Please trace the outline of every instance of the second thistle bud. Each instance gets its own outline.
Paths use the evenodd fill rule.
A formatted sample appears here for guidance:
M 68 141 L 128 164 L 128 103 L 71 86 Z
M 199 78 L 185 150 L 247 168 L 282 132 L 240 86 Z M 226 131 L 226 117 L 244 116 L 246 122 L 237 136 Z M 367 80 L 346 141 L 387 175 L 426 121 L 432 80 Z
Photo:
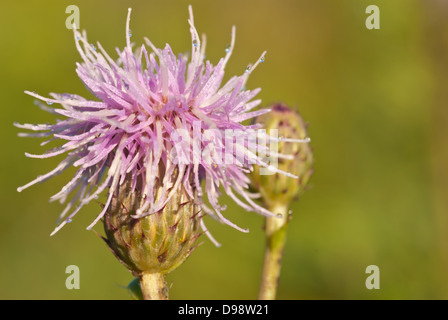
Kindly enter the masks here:
M 272 154 L 270 155 L 271 159 L 277 157 L 278 165 L 278 169 L 293 174 L 299 178 L 295 179 L 282 174 L 277 173 L 270 175 L 264 175 L 260 174 L 260 168 L 256 165 L 251 175 L 252 186 L 261 194 L 263 200 L 268 207 L 280 204 L 284 204 L 288 205 L 291 201 L 302 193 L 312 174 L 313 155 L 309 143 L 301 143 L 286 141 L 281 141 L 286 139 L 304 140 L 308 137 L 305 124 L 301 116 L 295 111 L 284 104 L 277 104 L 271 107 L 272 111 L 256 118 L 255 122 L 263 125 L 269 135 L 270 130 L 277 129 L 279 138 L 278 146 L 278 150 L 270 150 L 277 152 L 279 156 Z M 280 155 L 287 155 L 286 156 L 290 158 L 285 158 Z
M 182 184 L 170 199 L 162 210 L 138 219 L 132 217 L 141 206 L 145 198 L 137 187 L 134 192 L 130 192 L 130 183 L 125 183 L 120 188 L 117 196 L 114 200 L 104 219 L 104 226 L 108 244 L 117 258 L 137 277 L 147 274 L 167 274 L 184 262 L 196 246 L 196 241 L 200 234 L 200 208 L 187 193 Z

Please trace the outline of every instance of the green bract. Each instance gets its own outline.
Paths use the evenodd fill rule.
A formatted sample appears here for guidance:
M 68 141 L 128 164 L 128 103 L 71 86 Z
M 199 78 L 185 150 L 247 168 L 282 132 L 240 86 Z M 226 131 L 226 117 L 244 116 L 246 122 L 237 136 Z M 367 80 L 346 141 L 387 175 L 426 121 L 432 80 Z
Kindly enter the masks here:
M 127 183 L 118 190 L 118 196 L 114 199 L 110 208 L 105 215 L 104 226 L 107 237 L 106 241 L 115 255 L 136 277 L 144 273 L 154 273 L 167 274 L 184 262 L 196 246 L 196 241 L 200 234 L 199 230 L 201 217 L 199 206 L 194 202 L 181 185 L 161 211 L 136 219 L 131 216 L 136 215 L 136 211 L 144 200 L 144 196 L 139 191 L 129 192 L 131 184 Z M 155 188 L 159 191 L 156 196 L 160 197 L 161 188 Z

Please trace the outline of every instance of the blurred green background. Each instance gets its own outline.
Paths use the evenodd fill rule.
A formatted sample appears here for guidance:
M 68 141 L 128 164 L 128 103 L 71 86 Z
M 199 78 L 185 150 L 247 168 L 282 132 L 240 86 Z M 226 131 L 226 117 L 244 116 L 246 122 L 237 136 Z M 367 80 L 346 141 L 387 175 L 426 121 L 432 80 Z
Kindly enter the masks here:
M 76 76 L 74 63 L 81 60 L 74 46 L 72 32 L 65 28 L 66 7 L 73 3 L 80 7 L 81 29 L 86 29 L 91 42 L 99 41 L 115 57 L 114 48 L 125 46 L 125 23 L 128 6 L 133 8 L 131 23 L 132 41 L 141 44 L 145 35 L 160 47 L 169 42 L 175 52 L 186 52 L 191 47 L 187 22 L 189 2 L 193 5 L 197 30 L 207 34 L 207 59 L 217 63 L 230 39 L 231 25 L 237 25 L 236 47 L 227 70 L 227 76 L 241 73 L 248 63 L 255 61 L 263 50 L 267 50 L 266 61 L 250 77 L 248 88 L 263 87 L 260 96 L 265 106 L 280 100 L 298 108 L 307 122 L 315 154 L 315 172 L 310 190 L 294 205 L 279 288 L 279 299 L 448 299 L 448 169 L 448 110 L 448 6 L 446 1 L 387 0 L 317 0 L 137 1 L 69 1 L 2 1 L 0 5 L 1 87 L 2 107 L 0 141 L 3 148 L 0 166 L 0 299 L 129 299 L 125 287 L 133 277 L 114 258 L 102 240 L 85 229 L 101 208 L 94 203 L 80 212 L 74 221 L 53 237 L 48 237 L 63 207 L 57 203 L 49 203 L 48 198 L 60 189 L 73 171 L 18 194 L 15 188 L 54 168 L 59 159 L 26 159 L 24 152 L 39 153 L 46 149 L 35 139 L 18 138 L 12 122 L 45 123 L 54 121 L 54 117 L 36 108 L 31 97 L 24 94 L 26 89 L 45 95 L 52 92 L 90 95 Z M 209 220 L 208 227 L 223 246 L 217 249 L 207 239 L 181 267 L 168 276 L 172 299 L 256 299 L 264 249 L 263 218 L 230 205 L 226 213 L 238 225 L 251 228 L 249 235 Z M 378 5 L 381 11 L 381 30 L 367 30 L 365 8 L 371 4 Z M 367 290 L 365 268 L 373 263 L 381 270 L 381 290 Z M 80 267 L 80 290 L 67 290 L 65 268 L 73 264 Z M 95 229 L 101 233 L 103 228 L 99 223 Z

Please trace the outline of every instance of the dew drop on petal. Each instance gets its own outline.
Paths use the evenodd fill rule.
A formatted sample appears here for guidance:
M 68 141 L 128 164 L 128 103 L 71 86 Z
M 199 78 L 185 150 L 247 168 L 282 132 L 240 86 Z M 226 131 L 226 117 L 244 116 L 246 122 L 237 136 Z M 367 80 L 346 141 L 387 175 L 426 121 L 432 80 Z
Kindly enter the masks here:
M 225 52 L 228 53 L 230 52 L 231 46 L 229 43 L 225 48 Z
M 198 41 L 197 40 L 193 40 L 192 44 L 193 44 L 194 47 L 197 47 L 198 45 Z
M 49 105 L 52 105 L 54 103 L 50 101 L 47 101 L 48 106 Z
M 95 51 L 96 51 L 96 46 L 92 43 L 91 45 L 90 43 L 91 48 Z
M 293 211 L 291 210 L 289 210 L 288 213 L 290 215 L 292 215 Z
M 280 218 L 282 217 L 282 214 L 278 213 L 276 216 Z
M 71 223 L 72 222 L 72 218 L 71 220 L 70 218 L 66 220 L 66 223 Z
M 251 70 L 252 66 L 250 65 L 248 65 L 245 70 L 246 74 L 247 73 Z
M 128 32 L 129 37 L 132 37 L 132 30 L 129 30 L 129 34 Z
M 264 56 L 262 57 L 261 57 L 259 61 L 260 61 L 260 63 L 264 62 L 265 60 Z

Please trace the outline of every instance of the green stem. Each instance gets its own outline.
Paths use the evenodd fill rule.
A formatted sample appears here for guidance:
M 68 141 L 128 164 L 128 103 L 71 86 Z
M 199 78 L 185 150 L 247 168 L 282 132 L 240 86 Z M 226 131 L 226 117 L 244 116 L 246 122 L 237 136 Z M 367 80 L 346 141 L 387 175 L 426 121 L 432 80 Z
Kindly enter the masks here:
M 168 300 L 168 288 L 164 279 L 164 275 L 160 273 L 144 273 L 139 277 L 140 285 L 144 301 L 145 300 Z
M 258 299 L 261 300 L 275 300 L 279 279 L 283 253 L 286 237 L 287 224 L 289 219 L 287 213 L 287 207 L 279 204 L 269 207 L 270 211 L 279 215 L 279 217 L 272 217 L 266 218 L 266 224 L 265 228 L 266 238 L 266 245 L 261 282 Z

